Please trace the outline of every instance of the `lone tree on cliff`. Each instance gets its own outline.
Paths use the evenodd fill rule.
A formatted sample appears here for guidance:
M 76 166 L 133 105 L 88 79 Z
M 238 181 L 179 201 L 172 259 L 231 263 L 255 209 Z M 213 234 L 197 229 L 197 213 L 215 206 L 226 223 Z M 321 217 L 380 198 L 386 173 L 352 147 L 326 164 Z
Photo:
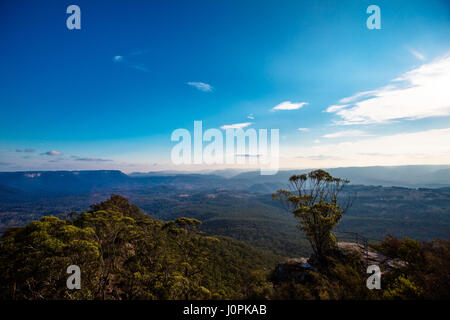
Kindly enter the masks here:
M 306 174 L 294 175 L 289 178 L 289 186 L 288 190 L 281 189 L 272 195 L 275 200 L 280 200 L 284 204 L 286 209 L 293 213 L 300 221 L 299 227 L 305 234 L 312 247 L 315 256 L 319 262 L 324 261 L 326 256 L 332 253 L 336 246 L 336 241 L 334 236 L 331 232 L 338 224 L 344 213 L 350 206 L 351 202 L 349 197 L 342 206 L 338 204 L 339 201 L 342 205 L 342 199 L 337 199 L 344 186 L 350 182 L 344 179 L 334 177 L 324 170 L 315 170 Z

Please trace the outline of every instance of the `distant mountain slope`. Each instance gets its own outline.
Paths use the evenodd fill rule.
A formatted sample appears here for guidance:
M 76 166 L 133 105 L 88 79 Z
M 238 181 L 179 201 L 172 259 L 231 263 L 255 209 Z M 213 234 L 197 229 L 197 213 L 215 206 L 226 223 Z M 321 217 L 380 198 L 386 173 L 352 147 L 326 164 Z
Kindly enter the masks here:
M 82 193 L 100 191 L 128 190 L 153 187 L 159 185 L 166 185 L 188 190 L 202 190 L 214 188 L 223 188 L 235 190 L 245 190 L 256 192 L 267 193 L 286 186 L 290 176 L 294 174 L 307 173 L 310 169 L 301 170 L 283 170 L 272 176 L 262 176 L 259 171 L 244 172 L 237 174 L 235 169 L 226 174 L 226 170 L 219 171 L 208 174 L 181 174 L 173 172 L 157 172 L 125 174 L 118 170 L 66 171 L 35 171 L 13 172 L 0 172 L 0 186 L 15 189 L 22 192 L 35 193 Z M 371 185 L 413 187 L 450 187 L 450 166 L 399 166 L 395 167 L 355 167 L 326 169 L 334 176 L 349 179 L 353 185 Z M 0 190 L 0 197 L 5 191 Z
M 203 221 L 202 230 L 210 234 L 219 234 L 239 239 L 261 249 L 265 249 L 284 256 L 305 255 L 306 242 L 295 226 L 297 222 L 292 215 L 282 210 L 277 202 L 272 200 L 271 193 L 286 185 L 290 175 L 305 172 L 309 170 L 283 171 L 273 176 L 262 176 L 257 172 L 247 172 L 228 179 L 217 175 L 209 174 L 148 175 L 131 177 L 119 171 L 99 170 L 95 171 L 43 171 L 0 173 L 0 233 L 8 227 L 22 225 L 46 215 L 68 214 L 72 211 L 86 210 L 85 204 L 102 201 L 112 194 L 119 194 L 127 197 L 156 219 L 169 220 L 184 216 L 193 217 Z M 353 231 L 375 240 L 389 233 L 398 236 L 407 236 L 418 239 L 447 238 L 450 234 L 450 187 L 440 188 L 418 188 L 420 181 L 428 182 L 434 186 L 445 185 L 450 171 L 449 166 L 410 166 L 400 167 L 337 168 L 329 171 L 335 176 L 347 178 L 354 183 L 344 189 L 356 196 L 351 209 L 345 215 L 340 226 L 343 231 Z M 395 187 L 380 187 L 380 185 L 398 185 L 412 184 L 415 188 Z M 363 186 L 355 183 L 368 184 Z
M 83 193 L 95 191 L 100 191 L 120 189 L 122 190 L 152 187 L 163 184 L 176 186 L 189 189 L 221 184 L 225 179 L 215 175 L 188 174 L 164 176 L 159 175 L 129 176 L 118 170 L 100 170 L 86 171 L 83 170 L 79 171 L 35 171 L 13 172 L 0 172 L 0 185 L 26 192 L 39 193 Z
M 324 169 L 334 176 L 349 179 L 351 184 L 362 185 L 398 186 L 405 187 L 443 187 L 450 186 L 450 165 L 416 165 L 412 166 L 384 166 L 362 167 L 348 167 Z M 231 178 L 234 182 L 249 186 L 255 184 L 276 183 L 281 185 L 285 185 L 291 175 L 310 172 L 312 169 L 304 169 L 300 170 L 280 170 L 276 175 L 268 176 L 263 176 L 257 171 L 247 172 L 239 174 Z
M 0 184 L 28 192 L 37 192 L 41 191 L 50 192 L 84 192 L 89 191 L 95 188 L 106 188 L 126 183 L 130 178 L 120 171 L 106 170 L 97 170 L 95 171 L 39 171 L 17 172 L 0 172 Z

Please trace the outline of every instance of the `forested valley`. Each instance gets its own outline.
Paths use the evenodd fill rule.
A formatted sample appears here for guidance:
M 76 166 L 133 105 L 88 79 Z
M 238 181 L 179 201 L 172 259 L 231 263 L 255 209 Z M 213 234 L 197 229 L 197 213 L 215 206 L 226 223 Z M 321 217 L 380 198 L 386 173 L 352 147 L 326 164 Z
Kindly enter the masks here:
M 223 216 L 213 214 L 220 209 L 220 200 L 209 213 L 206 205 L 219 197 L 217 193 L 199 196 L 197 206 L 205 209 L 205 215 L 190 216 L 192 202 L 181 211 L 177 201 L 196 196 L 180 194 L 178 199 L 156 202 L 161 205 L 154 215 L 149 215 L 122 195 L 113 195 L 85 210 L 41 217 L 23 226 L 7 227 L 0 240 L 0 299 L 118 299 L 122 300 L 145 299 L 396 299 L 437 299 L 450 297 L 450 242 L 446 238 L 424 241 L 388 236 L 369 242 L 370 250 L 386 258 L 379 263 L 383 273 L 382 290 L 369 290 L 366 285 L 367 273 L 367 259 L 362 252 L 338 247 L 340 220 L 348 214 L 338 203 L 337 192 L 313 202 L 310 192 L 315 188 L 305 188 L 302 184 L 309 180 L 327 187 L 337 183 L 338 188 L 328 190 L 344 190 L 345 180 L 333 177 L 322 170 L 290 177 L 289 182 L 303 192 L 296 196 L 282 189 L 273 195 L 274 199 L 293 205 L 289 214 L 279 205 L 268 204 L 275 200 L 262 198 L 263 194 L 252 195 L 261 200 L 255 211 L 264 207 L 266 214 L 252 216 L 251 199 L 244 195 L 241 200 L 248 204 L 247 224 L 241 225 L 240 209 L 223 221 Z M 69 290 L 66 285 L 67 269 L 70 265 L 79 266 L 82 274 L 81 289 Z M 271 218 L 273 223 L 266 237 L 258 224 L 265 219 L 264 226 Z M 174 211 L 163 220 L 154 217 L 171 206 Z M 202 228 L 202 217 L 208 221 L 209 226 Z M 159 193 L 171 190 L 161 187 Z M 238 225 L 229 224 L 234 218 Z M 260 233 L 252 234 L 252 227 Z M 285 233 L 294 235 L 281 237 Z M 376 213 L 382 217 L 382 210 Z M 152 202 L 153 209 L 158 207 Z

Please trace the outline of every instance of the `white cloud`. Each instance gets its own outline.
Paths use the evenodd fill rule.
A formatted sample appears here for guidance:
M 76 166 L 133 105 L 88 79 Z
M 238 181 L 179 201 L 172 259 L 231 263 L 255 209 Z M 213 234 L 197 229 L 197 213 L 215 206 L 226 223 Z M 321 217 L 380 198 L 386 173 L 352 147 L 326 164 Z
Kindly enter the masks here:
M 320 143 L 320 140 L 318 139 L 314 140 L 313 142 L 317 144 Z
M 113 57 L 113 61 L 115 62 L 119 62 L 123 61 L 123 56 L 117 55 Z
M 16 149 L 15 152 L 21 153 L 23 152 L 28 153 L 32 153 L 36 150 L 35 149 L 27 148 L 25 149 Z
M 49 151 L 46 152 L 42 154 L 44 155 L 55 156 L 61 156 L 62 154 L 61 152 L 53 150 Z
M 206 83 L 200 82 L 187 82 L 188 85 L 192 86 L 201 91 L 206 92 L 211 92 L 213 89 L 214 88 L 210 85 Z
M 394 84 L 370 91 L 361 92 L 349 97 L 340 100 L 341 105 L 334 105 L 327 108 L 326 112 L 336 113 L 342 120 L 337 122 L 340 124 L 358 124 L 381 123 L 404 119 L 411 120 L 437 116 L 450 116 L 450 91 L 448 88 L 450 81 L 450 56 L 429 63 L 405 73 L 400 77 L 393 80 Z
M 298 128 L 297 130 L 302 132 L 306 132 L 310 130 L 307 128 Z
M 84 157 L 72 156 L 70 157 L 76 161 L 94 162 L 109 162 L 114 160 L 98 158 Z
M 241 129 L 249 126 L 253 123 L 249 122 L 245 122 L 247 123 L 240 123 L 228 125 L 225 125 L 221 126 L 221 129 L 225 130 L 228 129 Z
M 347 107 L 349 105 L 331 105 L 333 106 L 329 106 L 326 110 L 326 112 L 333 113 L 343 109 Z
M 410 53 L 416 57 L 418 59 L 422 61 L 424 61 L 426 59 L 424 55 L 421 53 L 413 49 L 409 49 Z
M 122 63 L 127 66 L 134 69 L 145 72 L 147 72 L 149 71 L 147 67 L 143 64 L 141 63 L 137 63 L 131 62 L 127 59 L 124 58 L 124 56 L 118 55 L 117 55 L 113 57 L 113 62 L 118 63 Z
M 252 158 L 258 158 L 262 156 L 263 155 L 257 154 L 236 154 L 236 157 Z
M 140 71 L 147 72 L 149 71 L 147 67 L 145 65 L 141 64 L 131 64 L 129 65 L 132 69 L 133 68 Z
M 431 164 L 450 164 L 450 129 L 449 127 L 444 129 L 436 129 L 407 133 L 401 133 L 387 136 L 362 138 L 356 141 L 327 144 L 322 144 L 314 146 L 287 149 L 284 155 L 291 155 L 292 159 L 289 165 L 292 166 L 299 163 L 295 160 L 298 156 L 307 157 L 311 159 L 303 159 L 302 164 L 307 167 L 326 167 L 349 166 L 392 165 Z M 316 155 L 321 155 L 322 159 L 314 161 L 310 160 Z
M 322 137 L 324 138 L 335 138 L 348 137 L 367 136 L 368 134 L 361 130 L 343 130 L 345 131 L 334 132 L 334 133 L 326 134 Z
M 290 101 L 284 101 L 271 109 L 272 111 L 279 110 L 295 110 L 299 109 L 307 104 L 306 102 L 294 103 Z
M 251 114 L 247 116 L 247 118 L 253 120 L 254 119 L 254 115 L 252 114 Z

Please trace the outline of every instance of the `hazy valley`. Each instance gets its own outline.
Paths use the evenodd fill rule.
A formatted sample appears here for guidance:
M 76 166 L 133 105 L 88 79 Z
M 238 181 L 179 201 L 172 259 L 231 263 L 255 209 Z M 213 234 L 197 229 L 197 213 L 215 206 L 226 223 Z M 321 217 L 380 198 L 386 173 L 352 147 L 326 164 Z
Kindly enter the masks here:
M 112 194 L 119 194 L 129 199 L 151 217 L 167 221 L 183 217 L 193 217 L 203 222 L 201 230 L 208 234 L 229 236 L 280 256 L 293 257 L 310 253 L 308 243 L 296 227 L 296 219 L 281 208 L 280 204 L 272 200 L 271 194 L 285 186 L 289 176 L 294 173 L 306 172 L 308 170 L 282 171 L 273 176 L 260 176 L 258 172 L 235 172 L 225 171 L 201 174 L 159 173 L 136 173 L 127 175 L 119 171 L 98 171 L 0 172 L 0 232 L 11 226 L 20 226 L 46 215 L 65 215 L 73 211 L 87 210 L 91 204 L 106 200 Z M 345 188 L 345 195 L 353 196 L 353 204 L 342 220 L 337 230 L 357 232 L 375 242 L 390 234 L 397 237 L 409 237 L 421 240 L 430 240 L 434 238 L 447 238 L 450 233 L 450 166 L 405 166 L 400 167 L 337 168 L 328 170 L 334 175 L 351 180 L 351 184 Z

